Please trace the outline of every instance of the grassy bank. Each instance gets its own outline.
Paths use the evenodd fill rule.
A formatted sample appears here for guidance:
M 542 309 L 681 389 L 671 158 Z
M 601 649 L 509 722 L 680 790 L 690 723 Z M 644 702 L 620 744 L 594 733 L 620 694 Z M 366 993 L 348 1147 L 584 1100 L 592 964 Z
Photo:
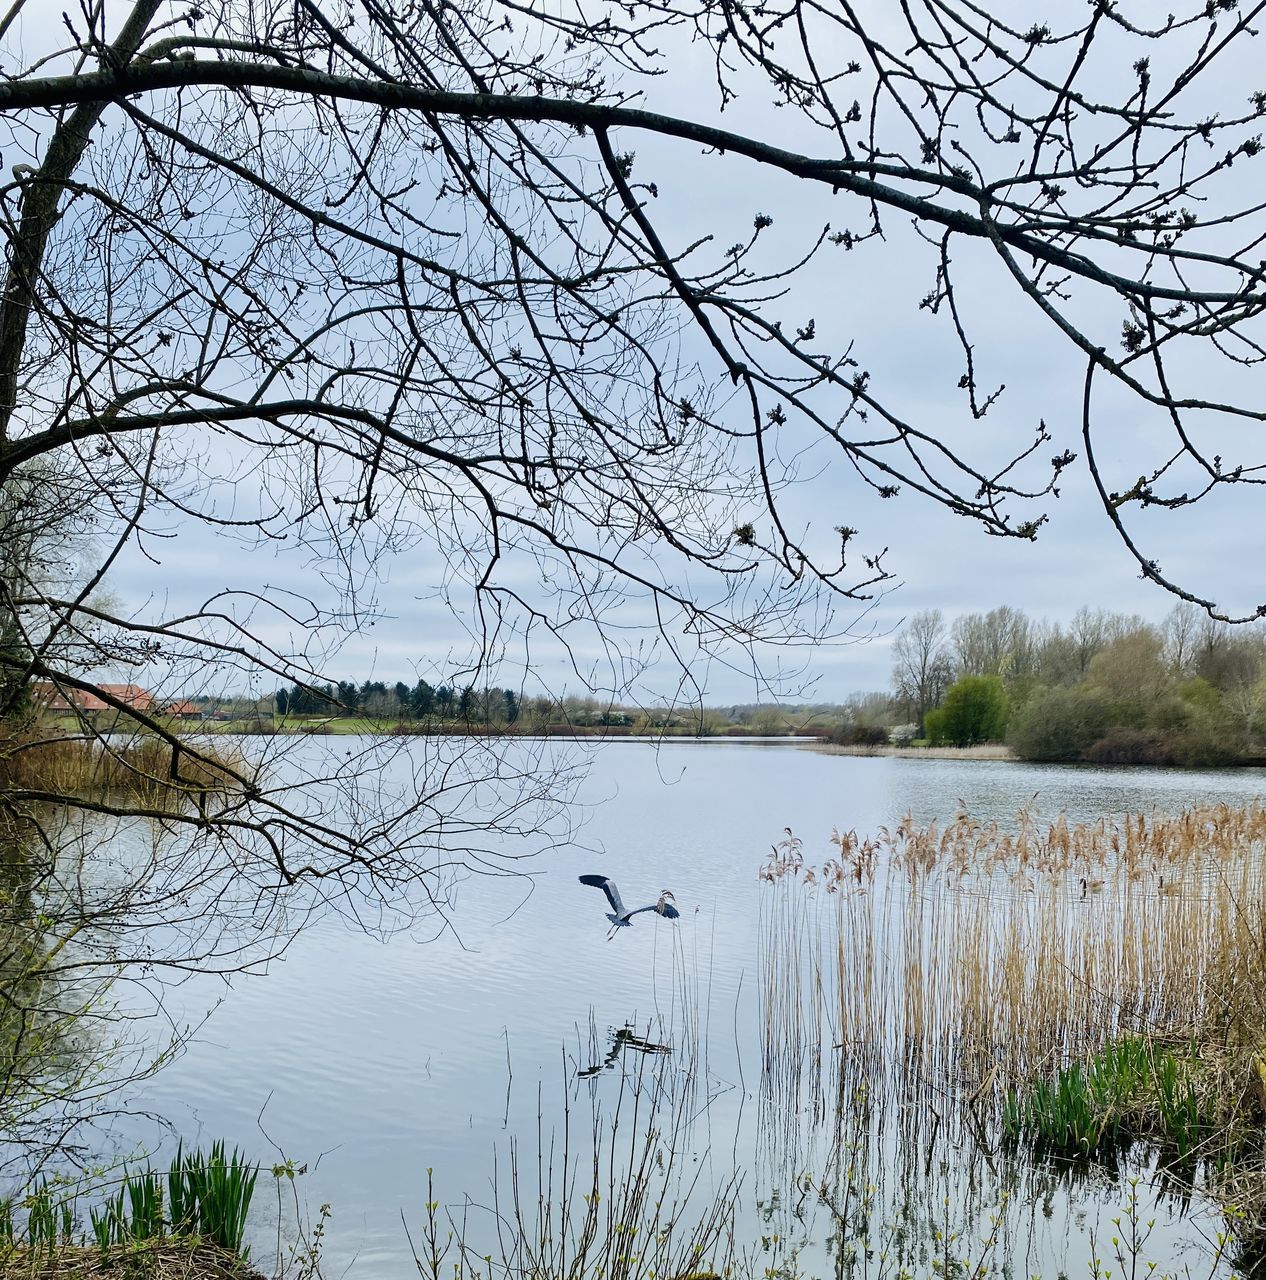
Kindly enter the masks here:
M 837 755 L 935 760 L 980 760 L 1009 761 L 1018 758 L 1004 743 L 986 743 L 965 747 L 940 746 L 904 747 L 881 745 L 841 745 L 822 743 L 815 745 L 814 750 Z
M 268 734 L 425 736 L 542 737 L 610 740 L 630 738 L 647 739 L 743 739 L 763 736 L 743 726 L 730 726 L 702 734 L 690 727 L 645 728 L 629 725 L 585 725 L 565 723 L 536 723 L 490 724 L 449 720 L 401 720 L 397 718 L 346 715 L 342 716 L 278 716 L 262 721 L 249 719 L 223 722 L 183 722 L 172 726 L 174 732 L 193 733 Z M 808 729 L 774 736 L 791 741 L 815 742 L 826 736 L 827 730 Z

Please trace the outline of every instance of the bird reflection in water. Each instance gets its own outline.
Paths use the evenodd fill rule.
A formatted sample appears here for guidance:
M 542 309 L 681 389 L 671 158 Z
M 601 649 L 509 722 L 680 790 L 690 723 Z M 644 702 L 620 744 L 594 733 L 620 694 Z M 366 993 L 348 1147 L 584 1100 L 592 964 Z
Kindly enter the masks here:
M 671 1046 L 650 1041 L 639 1035 L 633 1026 L 627 1025 L 610 1030 L 612 1043 L 602 1061 L 593 1064 L 576 1072 L 578 1080 L 591 1078 L 613 1067 L 626 1051 L 646 1055 L 663 1055 L 671 1052 Z

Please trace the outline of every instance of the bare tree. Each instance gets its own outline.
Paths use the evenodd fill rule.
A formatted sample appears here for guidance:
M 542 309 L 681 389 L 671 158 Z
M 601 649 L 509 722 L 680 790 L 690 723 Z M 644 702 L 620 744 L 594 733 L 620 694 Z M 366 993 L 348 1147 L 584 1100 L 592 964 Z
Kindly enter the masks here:
M 1075 614 L 1070 624 L 1069 631 L 1076 663 L 1076 678 L 1083 679 L 1087 676 L 1092 659 L 1124 631 L 1114 623 L 1112 614 L 1102 609 L 1092 609 L 1083 605 Z
M 567 9 L 501 0 L 466 6 L 265 0 L 88 4 L 56 21 L 46 6 L 15 0 L 0 20 L 7 47 L 0 98 L 11 178 L 0 190 L 5 257 L 0 307 L 0 489 L 44 466 L 93 520 L 95 560 L 53 582 L 7 578 L 0 612 L 22 631 L 0 662 L 65 694 L 89 693 L 170 749 L 159 777 L 181 804 L 117 806 L 164 824 L 265 903 L 317 882 L 329 900 L 443 903 L 437 868 L 507 866 L 504 835 L 542 830 L 536 762 L 479 754 L 456 776 L 449 761 L 355 758 L 377 783 L 336 760 L 284 780 L 256 758 L 227 762 L 232 786 L 208 793 L 191 764 L 201 755 L 155 716 L 107 690 L 102 672 L 125 666 L 172 690 L 213 663 L 255 692 L 320 678 L 317 637 L 370 625 L 377 562 L 401 554 L 435 565 L 431 593 L 469 628 L 473 653 L 459 686 L 483 688 L 500 658 L 526 661 L 542 640 L 570 656 L 577 680 L 611 697 L 637 680 L 650 656 L 690 671 L 698 652 L 747 665 L 763 642 L 811 645 L 842 630 L 831 602 L 865 607 L 889 580 L 881 531 L 810 527 L 793 502 L 807 451 L 845 485 L 934 504 L 1003 538 L 1036 538 L 1065 471 L 1080 458 L 1141 575 L 1218 614 L 1218 602 L 1166 577 L 1130 521 L 1220 500 L 1263 482 L 1256 458 L 1225 459 L 1201 425 L 1262 419 L 1253 386 L 1264 304 L 1257 183 L 1234 180 L 1256 161 L 1265 102 L 1243 51 L 1264 6 L 1200 1 L 1157 23 L 1149 6 L 1094 0 L 1061 27 L 1001 21 L 963 0 L 900 8 L 815 7 L 788 0 L 751 9 L 681 0 Z M 909 305 L 937 322 L 957 357 L 958 416 L 971 424 L 1004 405 L 1002 382 L 988 383 L 974 321 L 1010 294 L 1051 328 L 1053 355 L 1085 376 L 1081 422 L 1049 424 L 1020 404 L 1004 437 L 963 433 L 873 376 L 858 336 L 866 311 L 815 314 L 801 289 L 856 258 L 906 252 L 929 271 Z M 194 524 L 226 546 L 299 547 L 328 597 L 229 583 L 183 613 L 99 603 L 112 567 L 130 547 L 149 553 Z M 1125 402 L 1160 422 L 1173 440 L 1118 481 L 1097 446 L 1097 407 L 1115 424 Z M 716 72 L 716 98 L 688 116 L 653 109 L 658 76 L 704 48 Z M 661 209 L 731 173 L 760 197 L 686 234 Z M 14 783 L 4 800 L 26 819 L 47 803 L 115 817 L 101 799 Z M 769 211 L 780 190 L 830 223 L 780 236 Z M 715 110 L 741 95 L 782 109 L 743 133 Z M 650 621 L 654 649 L 615 612 L 631 602 Z M 115 749 L 87 720 L 82 734 L 102 752 Z
M 953 662 L 946 645 L 947 632 L 941 610 L 932 609 L 913 614 L 893 645 L 894 662 L 893 679 L 896 695 L 917 722 L 921 733 L 926 712 L 939 705 L 953 677 Z
M 1190 675 L 1195 661 L 1198 634 L 1200 629 L 1200 614 L 1193 606 L 1185 602 L 1180 602 L 1169 613 L 1162 624 L 1162 633 L 1164 641 L 1166 658 L 1172 671 L 1179 676 Z
M 1023 612 L 1004 605 L 983 614 L 978 613 L 962 615 L 954 621 L 952 633 L 957 675 L 997 675 L 1013 678 L 1026 676 L 1033 671 L 1035 655 L 1030 622 Z

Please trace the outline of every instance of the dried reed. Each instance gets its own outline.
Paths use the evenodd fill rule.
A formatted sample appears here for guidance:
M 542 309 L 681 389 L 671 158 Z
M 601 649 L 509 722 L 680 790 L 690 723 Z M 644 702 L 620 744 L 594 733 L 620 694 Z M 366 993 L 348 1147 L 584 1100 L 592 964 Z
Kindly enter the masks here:
M 154 1240 L 126 1246 L 114 1246 L 104 1255 L 96 1246 L 64 1246 L 52 1254 L 22 1245 L 0 1252 L 0 1280 L 131 1280 L 142 1277 L 146 1280 L 263 1280 L 261 1274 L 231 1254 L 205 1242 Z
M 1126 1035 L 1229 1041 L 1254 1037 L 1266 1022 L 1266 993 L 1260 980 L 1266 949 L 1266 807 L 1256 802 L 1239 809 L 1223 804 L 1189 810 L 1173 818 L 1157 814 L 1071 826 L 1062 818 L 1041 832 L 1031 814 L 1022 814 L 1013 833 L 960 814 L 944 829 L 917 826 L 909 819 L 865 842 L 851 832 L 833 834 L 839 855 L 818 868 L 805 868 L 798 846 L 780 845 L 761 874 L 774 884 L 818 887 L 815 896 L 784 890 L 766 904 L 766 1059 L 811 1056 L 825 1045 L 845 1044 L 851 1051 L 904 1046 L 903 1061 L 977 1091 L 985 1082 L 1002 1086 L 1093 1053 Z
M 836 855 L 820 866 L 807 866 L 799 842 L 789 832 L 759 874 L 774 887 L 762 904 L 765 1068 L 781 1095 L 836 1106 L 845 1081 L 916 1104 L 902 1113 L 905 1127 L 933 1111 L 928 1100 L 949 1098 L 997 1135 L 1009 1102 L 1013 1126 L 1065 1093 L 1076 1146 L 1093 1147 L 1105 1122 L 1144 1136 L 1166 1135 L 1184 1159 L 1216 1158 L 1223 1195 L 1266 1229 L 1266 1178 L 1262 1171 L 1261 1110 L 1266 1099 L 1266 807 L 1255 801 L 1240 808 L 1222 804 L 1073 825 L 1063 818 L 1044 826 L 1026 811 L 1009 832 L 960 812 L 946 827 L 917 825 L 910 817 L 868 839 L 836 831 Z M 1141 1039 L 1150 1044 L 1147 1088 L 1078 1120 L 1073 1076 L 1093 1094 L 1123 1046 Z M 1246 1122 L 1258 1137 L 1243 1145 Z
M 8 792 L 27 792 L 36 797 L 47 795 L 81 796 L 123 794 L 138 803 L 166 809 L 203 799 L 207 794 L 240 791 L 243 761 L 236 753 L 218 744 L 214 747 L 170 743 L 148 735 L 125 740 L 76 736 L 24 735 L 0 739 L 0 785 Z

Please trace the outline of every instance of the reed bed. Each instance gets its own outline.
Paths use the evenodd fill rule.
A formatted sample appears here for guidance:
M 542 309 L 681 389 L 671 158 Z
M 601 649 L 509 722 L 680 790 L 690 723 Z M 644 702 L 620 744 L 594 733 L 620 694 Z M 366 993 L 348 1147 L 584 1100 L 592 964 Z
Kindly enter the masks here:
M 952 1099 L 959 1124 L 985 1126 L 991 1146 L 1001 1135 L 1042 1137 L 1048 1148 L 1084 1155 L 1119 1137 L 1160 1141 L 1174 1160 L 1203 1166 L 1227 1204 L 1248 1215 L 1253 1231 L 1266 1231 L 1266 979 L 1266 807 L 1256 801 L 1241 807 L 1220 804 L 1078 824 L 1021 813 L 1010 831 L 961 811 L 945 826 L 917 824 L 909 817 L 869 838 L 836 831 L 833 857 L 811 866 L 790 831 L 759 873 L 772 887 L 763 902 L 764 1069 L 777 1095 L 834 1111 L 861 1083 L 873 1105 L 899 1101 L 902 1128 L 941 1123 Z
M 71 735 L 61 736 L 28 734 L 0 739 L 0 784 L 7 792 L 29 792 L 35 795 L 124 795 L 136 802 L 163 809 L 204 801 L 208 794 L 225 794 L 241 790 L 244 762 L 238 753 L 217 743 L 214 747 L 174 744 L 149 734 L 126 739 Z
M 987 1083 L 1001 1087 L 1080 1058 L 1128 1035 L 1235 1042 L 1259 1035 L 1266 1015 L 1266 807 L 1257 802 L 1240 808 L 1222 804 L 1189 810 L 1175 817 L 1134 815 L 1071 827 L 1063 817 L 1043 830 L 1027 812 L 1010 833 L 961 813 L 943 829 L 916 826 L 910 818 L 866 841 L 851 832 L 832 835 L 838 854 L 820 867 L 808 866 L 794 837 L 777 847 L 760 875 L 781 889 L 765 905 L 766 1065 L 793 1067 L 841 1044 L 852 1054 L 905 1048 L 897 1062 L 974 1090 Z

